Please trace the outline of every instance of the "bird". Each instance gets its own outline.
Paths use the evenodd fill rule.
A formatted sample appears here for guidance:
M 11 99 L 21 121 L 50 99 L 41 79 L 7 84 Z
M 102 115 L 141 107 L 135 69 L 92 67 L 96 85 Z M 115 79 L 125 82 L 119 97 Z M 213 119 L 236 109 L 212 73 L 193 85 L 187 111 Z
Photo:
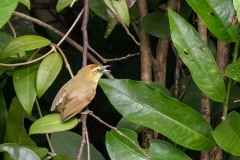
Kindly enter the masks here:
M 102 66 L 94 64 L 91 64 L 86 66 L 79 70 L 77 74 L 64 85 L 58 92 L 54 99 L 50 110 L 53 111 L 57 111 L 61 113 L 62 119 L 64 121 L 66 121 L 70 119 L 83 110 L 92 100 L 95 96 L 98 82 L 102 75 L 106 72 L 110 72 L 111 71 L 107 69 L 110 65 Z

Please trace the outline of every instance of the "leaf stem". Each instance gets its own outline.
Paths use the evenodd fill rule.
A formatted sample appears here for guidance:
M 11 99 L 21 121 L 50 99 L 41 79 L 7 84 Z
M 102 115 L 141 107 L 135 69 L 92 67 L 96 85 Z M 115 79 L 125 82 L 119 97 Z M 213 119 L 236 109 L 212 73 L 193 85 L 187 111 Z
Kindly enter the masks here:
M 229 79 L 228 83 L 226 96 L 224 102 L 223 111 L 222 120 L 225 120 L 226 116 L 227 116 L 228 108 L 230 93 L 233 80 L 231 79 Z M 235 43 L 233 57 L 232 63 L 234 63 L 237 59 L 238 55 L 239 41 L 239 37 L 238 37 Z

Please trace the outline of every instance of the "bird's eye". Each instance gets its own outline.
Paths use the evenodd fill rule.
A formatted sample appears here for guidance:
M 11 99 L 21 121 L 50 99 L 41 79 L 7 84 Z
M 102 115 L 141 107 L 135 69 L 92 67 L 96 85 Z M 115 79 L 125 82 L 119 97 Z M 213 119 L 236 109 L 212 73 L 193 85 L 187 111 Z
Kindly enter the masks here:
M 101 73 L 101 69 L 96 69 L 95 72 L 97 73 Z

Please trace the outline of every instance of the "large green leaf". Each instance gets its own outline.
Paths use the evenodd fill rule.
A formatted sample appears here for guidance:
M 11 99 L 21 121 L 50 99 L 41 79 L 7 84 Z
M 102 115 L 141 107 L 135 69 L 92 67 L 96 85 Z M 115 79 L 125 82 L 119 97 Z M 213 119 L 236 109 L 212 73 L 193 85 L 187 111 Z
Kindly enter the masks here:
M 5 143 L 0 145 L 0 152 L 7 152 L 13 160 L 40 160 L 40 158 L 31 150 L 25 147 L 21 146 L 17 144 L 9 143 Z
M 240 82 L 240 59 L 238 59 L 238 60 L 231 64 L 229 64 L 225 70 L 224 75 L 236 81 Z
M 9 111 L 8 115 L 7 126 L 4 142 L 10 143 L 14 143 L 31 146 L 36 146 L 36 144 L 31 139 L 26 132 L 25 127 L 24 129 L 24 124 L 25 112 L 22 107 L 17 98 L 13 98 L 12 101 Z
M 2 91 L 2 89 L 0 89 L 0 132 L 1 130 L 0 135 L 0 144 L 2 143 L 4 138 L 6 129 L 7 117 L 7 110 L 5 101 Z
M 77 159 L 80 144 L 81 136 L 73 132 L 67 131 L 63 131 L 65 132 L 61 132 L 53 133 L 51 136 L 51 142 L 54 150 L 57 155 L 64 155 L 74 160 Z M 95 160 L 104 160 L 104 159 L 101 153 L 91 144 L 90 145 L 90 159 Z M 88 154 L 86 144 L 84 147 L 83 154 L 81 158 L 81 159 L 86 160 L 88 156 L 87 156 Z
M 170 9 L 168 9 L 170 25 L 171 37 L 174 45 L 178 51 L 180 57 L 190 70 L 193 79 L 201 91 L 213 100 L 219 102 L 223 102 L 225 97 L 226 91 L 224 81 L 221 73 L 218 68 L 213 56 L 210 51 L 206 46 L 201 38 L 195 29 L 186 21 L 180 16 Z
M 147 83 L 130 80 L 113 80 L 101 79 L 99 83 L 101 87 L 115 108 L 125 117 L 129 120 L 133 122 L 153 129 L 161 133 L 175 142 L 181 145 L 191 149 L 198 150 L 205 150 L 211 148 L 215 144 L 210 133 L 211 129 L 210 125 L 206 122 L 200 114 L 191 108 L 180 102 L 172 98 L 167 96 L 161 92 L 161 90 L 152 87 Z
M 113 130 L 106 132 L 106 138 L 105 142 L 108 153 L 111 159 L 112 160 L 129 160 L 131 159 L 144 160 L 148 158 L 144 155 L 143 150 L 141 150 L 124 137 L 120 135 L 116 132 Z M 134 132 L 130 130 L 124 129 L 119 129 L 119 130 L 131 139 L 138 145 L 137 138 L 137 134 Z
M 42 96 L 51 85 L 56 78 L 60 71 L 63 63 L 61 55 L 58 53 L 53 53 L 51 54 L 45 58 L 44 59 L 41 63 L 39 67 L 37 75 L 36 84 L 37 94 L 39 98 Z
M 16 8 L 19 2 L 18 0 L 1 0 L 0 3 L 0 27 L 1 29 L 6 22 L 7 24 L 7 22 L 10 18 L 11 17 L 13 12 Z
M 150 34 L 159 37 L 170 37 L 169 22 L 167 16 L 162 13 L 158 12 L 152 12 L 154 13 L 150 13 L 143 17 L 143 19 L 141 21 L 141 25 L 142 29 L 149 33 Z
M 230 28 L 230 24 L 234 15 L 234 10 L 233 5 L 231 0 L 211 0 L 213 1 L 205 0 L 200 0 L 202 1 L 196 0 L 186 0 L 193 9 L 202 19 L 207 27 L 218 39 L 229 42 L 235 42 L 237 38 L 238 34 L 237 26 L 231 26 Z
M 239 151 L 240 145 L 240 126 L 239 121 L 240 123 L 240 117 L 239 113 L 233 111 L 227 115 L 226 119 L 221 122 L 215 129 L 212 133 L 213 136 L 218 145 L 224 150 L 229 153 L 236 156 L 240 156 L 240 149 Z
M 150 147 L 145 151 L 151 156 L 151 160 L 190 160 L 192 159 L 185 154 L 185 153 L 179 150 L 175 147 L 171 145 L 165 141 L 159 140 L 155 139 L 157 140 L 151 140 L 150 143 Z
M 77 125 L 79 121 L 77 118 L 73 118 L 65 122 L 62 120 L 61 115 L 60 113 L 56 113 L 54 114 L 50 114 L 43 117 L 35 121 L 31 126 L 29 132 L 29 134 L 40 134 L 51 133 L 68 130 L 73 128 Z
M 44 47 L 50 44 L 51 42 L 47 39 L 43 37 L 35 35 L 23 35 L 25 36 L 21 36 L 14 39 L 5 46 L 2 50 L 0 54 L 0 60 L 2 60 L 8 57 L 16 54 L 22 52 L 39 48 Z
M 17 68 L 14 72 L 13 77 L 13 82 L 16 94 L 21 104 L 25 110 L 28 114 L 31 114 L 33 106 L 36 96 L 36 77 L 39 64 L 40 63 L 37 63 L 33 64 Z

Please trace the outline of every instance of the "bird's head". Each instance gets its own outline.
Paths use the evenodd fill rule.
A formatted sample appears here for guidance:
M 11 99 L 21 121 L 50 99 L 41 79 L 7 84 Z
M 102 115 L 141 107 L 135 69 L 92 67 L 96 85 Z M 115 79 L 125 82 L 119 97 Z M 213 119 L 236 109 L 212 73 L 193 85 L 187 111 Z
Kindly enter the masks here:
M 100 66 L 95 64 L 91 64 L 89 65 L 88 65 L 80 70 L 78 73 L 78 75 L 88 77 L 93 80 L 97 82 L 105 72 L 110 72 L 110 70 L 106 69 L 110 66 L 108 65 L 104 66 Z

